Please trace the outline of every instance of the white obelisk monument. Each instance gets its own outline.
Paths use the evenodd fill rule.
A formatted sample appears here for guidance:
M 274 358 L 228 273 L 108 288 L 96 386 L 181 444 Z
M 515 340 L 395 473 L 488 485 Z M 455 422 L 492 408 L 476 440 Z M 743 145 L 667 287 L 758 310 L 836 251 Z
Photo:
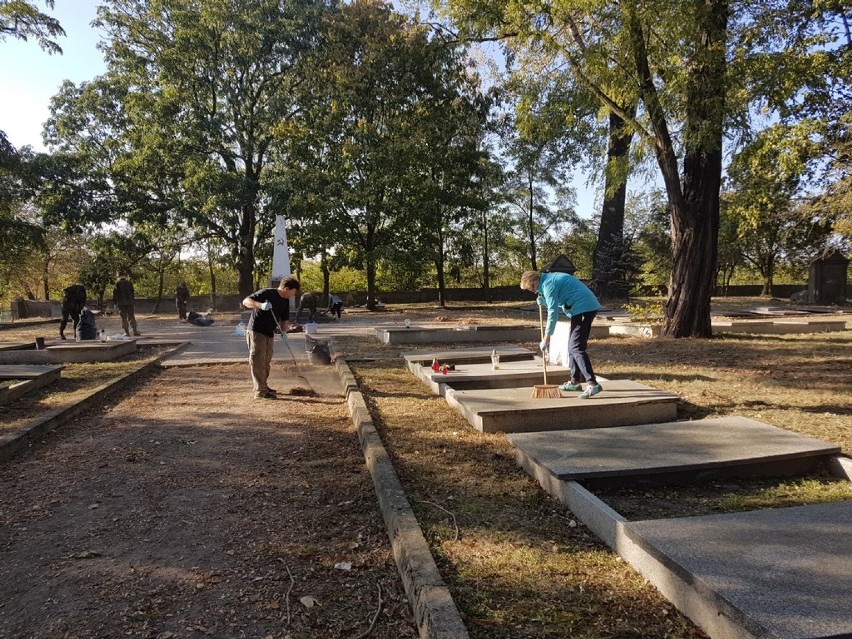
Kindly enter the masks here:
M 277 287 L 281 279 L 291 275 L 291 270 L 289 256 L 289 248 L 287 240 L 286 225 L 284 216 L 276 216 L 276 220 L 274 230 L 274 243 L 272 269 L 270 287 Z

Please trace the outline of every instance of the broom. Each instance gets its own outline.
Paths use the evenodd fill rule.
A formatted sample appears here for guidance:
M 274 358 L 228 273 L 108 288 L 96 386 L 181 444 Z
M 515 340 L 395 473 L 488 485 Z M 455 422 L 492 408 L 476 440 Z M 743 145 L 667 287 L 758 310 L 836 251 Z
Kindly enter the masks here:
M 535 385 L 531 397 L 534 398 L 562 398 L 561 394 L 557 385 L 547 384 L 547 362 L 548 356 L 547 352 L 543 352 L 543 385 Z M 544 341 L 544 327 L 542 306 L 537 303 L 539 311 L 540 323 L 541 340 Z
M 293 352 L 290 346 L 289 341 L 283 333 L 282 334 L 284 343 L 290 355 L 297 372 L 297 376 L 307 384 L 308 388 L 305 388 L 297 386 L 292 388 L 289 392 L 290 395 L 305 396 L 315 396 L 316 392 L 310 387 L 310 384 L 305 377 L 301 374 L 301 370 Z M 280 329 L 281 323 L 274 310 L 271 309 L 273 317 Z

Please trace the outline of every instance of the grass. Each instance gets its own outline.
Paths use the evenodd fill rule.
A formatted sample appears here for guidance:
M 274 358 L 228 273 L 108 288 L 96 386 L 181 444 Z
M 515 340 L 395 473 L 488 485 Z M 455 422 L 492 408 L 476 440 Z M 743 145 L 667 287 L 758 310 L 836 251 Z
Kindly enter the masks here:
M 705 636 L 656 591 L 515 465 L 513 450 L 502 434 L 481 434 L 405 369 L 399 352 L 423 348 L 397 348 L 352 338 L 336 339 L 336 347 L 348 359 L 441 571 L 474 639 L 642 637 L 692 638 Z M 678 420 L 738 414 L 840 445 L 846 454 L 852 453 L 852 397 L 848 391 L 852 375 L 852 332 L 817 335 L 751 336 L 697 340 L 610 338 L 591 342 L 589 351 L 598 373 L 606 377 L 632 379 L 679 395 Z M 716 482 L 700 486 L 644 488 L 597 493 L 625 517 L 638 519 L 695 515 L 852 499 L 851 484 L 819 475 L 803 478 Z M 467 308 L 448 311 L 423 308 L 420 312 L 467 318 L 482 311 Z M 511 321 L 511 309 L 499 308 L 495 314 L 500 321 Z M 457 348 L 461 345 L 434 345 L 436 349 Z M 476 317 L 473 321 L 489 323 L 492 319 Z
M 162 349 L 147 348 L 115 361 L 88 363 L 67 363 L 62 371 L 60 378 L 51 384 L 34 390 L 7 406 L 0 406 L 0 435 L 5 430 L 12 430 L 47 412 L 79 401 L 90 394 L 97 387 L 111 380 L 131 372 L 154 360 L 162 353 Z

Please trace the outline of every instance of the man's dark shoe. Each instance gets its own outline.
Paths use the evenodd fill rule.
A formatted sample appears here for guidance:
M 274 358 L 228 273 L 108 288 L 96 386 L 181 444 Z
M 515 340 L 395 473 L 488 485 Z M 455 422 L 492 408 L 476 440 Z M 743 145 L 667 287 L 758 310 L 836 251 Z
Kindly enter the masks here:
M 275 393 L 268 391 L 261 391 L 254 394 L 254 399 L 276 399 L 277 397 Z
M 61 334 L 60 336 L 60 340 L 65 340 L 67 339 L 66 336 L 65 336 Z

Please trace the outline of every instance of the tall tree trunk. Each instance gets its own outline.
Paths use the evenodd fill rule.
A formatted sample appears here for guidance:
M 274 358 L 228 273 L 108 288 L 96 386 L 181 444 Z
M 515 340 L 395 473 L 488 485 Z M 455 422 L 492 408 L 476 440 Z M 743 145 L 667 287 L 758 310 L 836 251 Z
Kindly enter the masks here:
M 629 291 L 629 283 L 625 281 L 623 236 L 627 187 L 628 163 L 628 156 L 633 136 L 633 130 L 627 127 L 621 116 L 611 112 L 609 119 L 609 133 L 608 156 L 605 191 L 597 243 L 593 252 L 592 287 L 599 296 L 618 299 L 627 298 Z M 635 116 L 637 105 L 633 103 L 624 109 L 631 117 Z
M 528 173 L 528 216 L 528 228 L 530 248 L 530 254 L 531 268 L 534 272 L 538 270 L 537 263 L 537 256 L 534 223 L 534 195 L 532 174 Z
M 481 217 L 483 236 L 483 286 L 484 298 L 486 302 L 491 302 L 490 275 L 489 245 L 488 238 L 488 227 L 486 211 L 483 209 L 481 213 Z
M 323 251 L 320 265 L 323 278 L 323 308 L 328 308 L 330 301 L 330 271 L 327 254 Z
M 437 253 L 435 262 L 438 290 L 438 300 L 440 308 L 446 308 L 446 303 L 445 293 L 446 285 L 444 263 L 444 258 L 443 235 L 442 228 L 439 228 L 437 235 Z
M 763 287 L 762 294 L 764 296 L 773 297 L 774 263 L 774 256 L 770 255 L 766 260 L 766 264 Z
M 706 0 L 696 3 L 699 20 L 698 28 L 701 35 L 688 80 L 686 108 L 685 138 L 687 142 L 683 165 L 683 198 L 672 202 L 673 266 L 661 335 L 676 337 L 710 337 L 712 333 L 710 311 L 717 257 L 720 210 L 723 123 L 725 103 L 725 47 L 727 34 L 728 0 Z
M 371 311 L 376 310 L 376 265 L 372 252 L 368 252 L 365 257 L 366 265 L 367 289 L 367 294 L 366 307 Z
M 236 265 L 238 273 L 238 286 L 241 300 L 255 291 L 254 273 L 254 246 L 256 226 L 256 217 L 255 202 L 243 204 L 239 234 L 239 252 Z
M 218 310 L 216 303 L 217 284 L 214 265 L 213 253 L 208 242 L 206 250 L 207 258 L 208 273 L 210 285 L 210 304 L 211 308 Z
M 160 305 L 163 296 L 164 288 L 164 268 L 161 263 L 158 266 L 158 285 L 157 298 L 155 302 L 155 305 L 152 311 L 153 314 L 158 314 Z
M 655 151 L 668 194 L 671 222 L 672 248 L 672 270 L 660 336 L 675 337 L 711 337 L 710 307 L 716 263 L 719 222 L 719 191 L 721 183 L 723 118 L 725 102 L 725 50 L 729 0 L 692 0 L 697 16 L 697 29 L 700 34 L 693 57 L 687 61 L 689 70 L 686 100 L 686 118 L 683 134 L 685 142 L 682 184 L 678 175 L 678 164 L 664 111 L 656 90 L 645 47 L 645 36 L 639 17 L 629 3 L 625 5 L 625 14 L 639 80 L 639 90 L 654 131 Z

